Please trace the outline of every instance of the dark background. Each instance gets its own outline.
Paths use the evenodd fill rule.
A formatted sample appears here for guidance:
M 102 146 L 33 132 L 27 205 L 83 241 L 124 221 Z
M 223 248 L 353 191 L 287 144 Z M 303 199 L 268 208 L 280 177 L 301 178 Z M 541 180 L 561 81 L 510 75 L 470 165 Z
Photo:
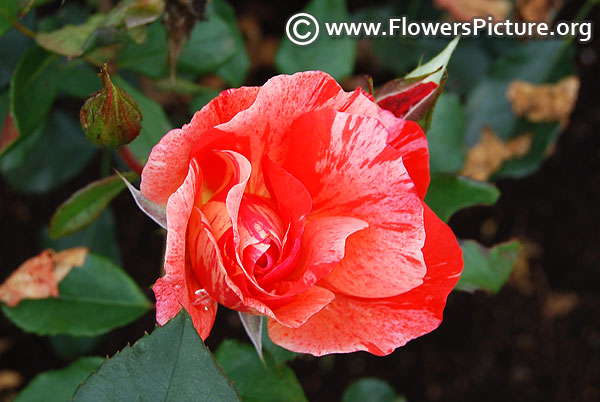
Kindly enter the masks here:
M 344 389 L 354 380 L 367 376 L 384 379 L 412 401 L 600 401 L 600 211 L 600 161 L 599 42 L 596 37 L 591 44 L 578 45 L 575 60 L 582 83 L 579 98 L 568 127 L 558 140 L 555 150 L 538 172 L 525 179 L 498 181 L 502 196 L 494 207 L 478 207 L 457 213 L 450 223 L 459 238 L 473 238 L 490 245 L 517 237 L 525 243 L 525 254 L 510 282 L 498 295 L 454 293 L 449 296 L 444 322 L 437 331 L 413 341 L 384 358 L 358 353 L 317 358 L 304 356 L 291 363 L 310 401 L 338 401 Z M 82 174 L 58 190 L 39 196 L 27 196 L 16 193 L 0 178 L 0 281 L 27 258 L 40 252 L 39 233 L 57 206 L 73 192 L 97 177 L 101 162 L 98 156 Z M 138 211 L 128 195 L 122 194 L 113 203 L 124 266 L 152 298 L 151 286 L 159 274 L 164 241 L 153 223 Z M 67 363 L 57 355 L 47 339 L 24 333 L 0 315 L 0 370 L 14 370 L 21 374 L 25 383 L 41 371 L 64 367 Z M 270 3 L 234 1 L 238 14 L 254 16 L 261 21 L 264 31 L 282 32 L 286 17 L 302 7 L 302 2 Z M 100 355 L 110 355 L 154 328 L 154 316 L 149 315 L 106 336 L 93 352 Z M 224 337 L 246 338 L 234 312 L 221 308 L 208 344 L 214 351 Z M 276 72 L 267 67 L 252 72 L 247 83 L 259 85 Z M 568 2 L 561 15 L 567 19 L 575 14 L 583 2 Z M 14 391 L 0 391 L 0 400 L 14 396 Z M 600 15 L 597 7 L 590 16 L 597 25 Z M 392 78 L 381 70 L 379 82 Z M 366 70 L 359 64 L 356 73 L 374 73 Z M 351 9 L 367 3 L 353 0 Z

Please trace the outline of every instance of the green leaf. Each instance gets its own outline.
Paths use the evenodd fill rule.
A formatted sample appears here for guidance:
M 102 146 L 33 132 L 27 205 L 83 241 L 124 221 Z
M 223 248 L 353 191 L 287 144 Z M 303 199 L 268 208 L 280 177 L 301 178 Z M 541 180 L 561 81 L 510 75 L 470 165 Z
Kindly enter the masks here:
M 87 227 L 71 235 L 63 237 L 59 239 L 50 239 L 47 227 L 41 232 L 41 249 L 51 248 L 57 250 L 79 247 L 88 247 L 92 253 L 98 254 L 108 258 L 119 265 L 121 258 L 119 248 L 117 243 L 116 226 L 115 219 L 111 210 L 108 207 L 96 220 Z
M 4 153 L 0 158 L 0 172 L 3 173 L 21 166 L 26 160 L 28 156 L 36 146 L 42 135 L 44 127 L 40 126 L 29 136 L 17 142 Z M 3 125 L 9 109 L 9 103 L 8 90 L 6 92 L 0 95 L 0 128 Z
M 13 21 L 17 19 L 18 5 L 15 0 L 0 0 L 0 36 L 3 36 L 12 26 Z
M 17 397 L 13 402 L 63 402 L 69 399 L 72 395 L 77 387 L 89 376 L 92 371 L 96 370 L 105 359 L 98 357 L 85 357 L 79 359 L 64 369 L 45 372 L 35 377 Z
M 484 290 L 489 292 L 496 293 L 501 289 L 508 279 L 522 250 L 521 244 L 517 241 L 513 241 L 499 244 L 489 249 L 487 249 L 476 242 L 471 240 L 466 240 L 461 242 L 461 247 L 463 251 L 464 268 L 460 278 L 455 289 L 466 291 Z
M 82 268 L 73 268 L 59 284 L 59 297 L 35 300 L 22 300 L 14 309 L 3 305 L 2 310 L 7 318 L 25 331 L 43 335 L 66 334 L 76 336 L 92 336 L 101 334 L 131 322 L 147 312 L 151 305 L 137 285 L 123 270 L 105 258 L 89 253 Z
M 61 63 L 59 67 L 59 80 L 58 84 L 59 95 L 82 99 L 84 99 L 96 92 L 101 86 L 101 80 L 98 75 L 98 71 L 93 69 L 87 64 L 80 59 L 76 59 L 65 63 Z
M 488 126 L 501 138 L 505 140 L 514 137 L 518 119 L 513 113 L 506 96 L 507 89 L 511 81 L 519 79 L 534 83 L 546 82 L 561 65 L 566 63 L 564 56 L 564 42 L 560 40 L 542 40 L 544 41 L 515 42 L 504 56 L 499 58 L 492 64 L 490 72 L 475 88 L 468 97 L 467 102 L 468 123 L 466 133 L 467 144 L 471 146 L 477 143 L 484 126 Z
M 75 193 L 68 199 L 60 205 L 53 215 L 50 221 L 49 233 L 50 237 L 55 239 L 69 235 L 86 227 L 99 217 L 110 202 L 114 198 L 125 188 L 125 184 L 118 175 L 115 175 L 93 182 L 89 184 Z M 134 179 L 137 175 L 133 173 L 126 174 L 124 175 L 130 179 Z
M 381 380 L 373 378 L 364 378 L 352 383 L 346 390 L 343 395 L 342 400 L 344 402 L 361 402 L 365 401 L 374 402 L 407 402 L 406 398 L 399 396 L 391 386 L 385 382 Z
M 214 0 L 209 3 L 208 10 L 209 13 L 213 7 L 216 14 L 220 16 L 228 25 L 231 35 L 234 39 L 235 43 L 235 47 L 234 56 L 230 58 L 222 64 L 216 69 L 215 73 L 220 76 L 232 86 L 237 87 L 242 85 L 247 75 L 250 65 L 245 43 L 244 39 L 238 27 L 237 18 L 233 7 L 226 2 L 221 0 Z
M 279 367 L 287 362 L 292 360 L 296 358 L 299 354 L 283 348 L 279 346 L 272 342 L 268 334 L 267 324 L 267 320 L 263 320 L 262 337 L 262 344 L 264 349 L 273 360 L 276 366 Z
M 339 80 L 353 73 L 357 44 L 356 39 L 348 37 L 337 38 L 328 36 L 323 23 L 333 21 L 350 21 L 344 0 L 312 0 L 303 11 L 311 15 L 320 22 L 319 37 L 309 45 L 303 46 L 296 45 L 286 37 L 282 41 L 275 59 L 275 63 L 279 72 L 287 74 L 309 70 L 322 70 Z
M 128 42 L 119 54 L 117 65 L 121 69 L 137 72 L 155 78 L 166 76 L 168 72 L 167 65 L 167 39 L 165 27 L 161 22 L 156 22 L 148 26 L 147 31 L 147 37 L 145 43 L 139 44 L 132 41 Z
M 477 181 L 464 177 L 442 174 L 431 174 L 431 182 L 425 198 L 425 202 L 443 221 L 447 222 L 454 213 L 459 210 L 474 205 L 490 205 L 496 202 L 500 194 L 499 190 L 491 184 Z
M 66 361 L 71 361 L 81 356 L 91 354 L 106 337 L 107 336 L 103 335 L 92 337 L 76 337 L 65 335 L 57 335 L 49 337 L 49 341 L 54 352 L 62 359 Z
M 94 14 L 85 23 L 78 25 L 67 25 L 57 30 L 50 32 L 41 32 L 36 35 L 35 40 L 40 46 L 52 52 L 69 57 L 77 57 L 83 54 L 86 43 L 94 31 L 103 25 L 106 20 L 107 16 L 103 14 Z
M 53 55 L 38 47 L 33 47 L 25 52 L 14 72 L 11 80 L 10 93 L 10 112 L 20 136 L 12 144 L 29 136 L 40 126 L 51 109 L 57 92 L 57 56 Z
M 191 401 L 231 402 L 240 400 L 234 388 L 215 362 L 194 328 L 190 317 L 183 311 L 162 327 L 158 327 L 149 335 L 144 336 L 132 347 L 128 347 L 102 364 L 96 373 L 92 375 L 78 388 L 73 397 L 73 402 L 154 401 L 172 402 Z
M 17 31 L 16 29 L 11 29 L 4 34 L 5 35 L 0 37 L 0 49 L 2 49 L 2 56 L 0 59 L 0 89 L 2 90 L 9 85 L 13 73 L 26 50 L 28 50 L 32 44 L 34 44 L 33 40 Z M 31 26 L 35 22 L 31 15 L 20 21 L 24 26 Z M 9 2 L 12 0 L 0 0 Z
M 178 69 L 196 74 L 203 74 L 216 71 L 222 67 L 222 73 L 228 81 L 242 81 L 248 69 L 248 63 L 242 38 L 231 6 L 222 1 L 216 0 L 208 3 L 206 12 L 207 20 L 196 23 L 190 35 L 190 39 L 183 48 L 178 61 Z M 160 78 L 168 75 L 167 61 L 167 34 L 163 23 L 157 22 L 148 26 L 148 36 L 146 41 L 140 45 L 129 41 L 119 55 L 118 64 L 119 68 L 141 73 L 153 78 Z
M 466 151 L 466 147 L 464 143 L 464 133 L 466 125 L 466 115 L 464 110 L 457 97 L 449 93 L 445 92 L 439 98 L 435 109 L 432 116 L 431 125 L 427 133 L 427 137 L 429 148 L 431 172 L 456 173 L 464 166 Z
M 534 172 L 542 163 L 548 154 L 548 150 L 557 139 L 562 130 L 558 123 L 540 123 L 535 125 L 531 130 L 524 129 L 523 132 L 534 132 L 533 141 L 528 153 L 521 158 L 506 161 L 499 170 L 494 174 L 493 179 L 504 177 L 510 177 L 517 178 L 525 176 Z
M 138 104 L 142 112 L 142 128 L 139 135 L 134 141 L 129 144 L 130 149 L 142 164 L 146 161 L 153 146 L 173 127 L 160 104 L 147 97 L 136 88 L 120 77 L 116 76 L 111 78 L 115 85 L 124 89 Z
M 269 355 L 265 352 L 265 364 L 262 363 L 253 347 L 247 344 L 242 344 L 233 340 L 224 340 L 216 352 L 216 359 L 226 373 L 234 382 L 238 391 L 244 402 L 269 402 L 284 401 L 289 402 L 306 401 L 305 395 L 292 370 L 284 365 L 277 367 Z
M 187 71 L 198 74 L 202 74 L 215 71 L 222 64 L 234 56 L 235 52 L 240 50 L 237 44 L 236 32 L 239 36 L 237 29 L 237 24 L 231 25 L 219 12 L 228 11 L 227 6 L 220 2 L 216 6 L 212 1 L 207 4 L 206 14 L 208 20 L 197 22 L 192 31 L 189 40 L 184 46 L 178 61 L 178 68 L 183 71 Z
M 50 116 L 48 122 L 44 128 L 40 138 L 23 157 L 23 163 L 15 163 L 0 167 L 6 181 L 17 190 L 28 193 L 42 193 L 50 190 L 62 184 L 76 175 L 89 161 L 97 150 L 90 142 L 86 141 L 78 121 L 60 110 L 55 110 Z M 31 136 L 37 135 L 33 132 Z

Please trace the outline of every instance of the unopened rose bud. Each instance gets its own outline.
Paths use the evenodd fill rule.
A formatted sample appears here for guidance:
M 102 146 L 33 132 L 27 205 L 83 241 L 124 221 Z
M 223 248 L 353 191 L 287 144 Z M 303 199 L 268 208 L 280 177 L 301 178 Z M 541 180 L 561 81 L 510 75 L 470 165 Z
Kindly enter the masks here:
M 82 128 L 88 140 L 100 146 L 117 148 L 133 141 L 140 134 L 142 115 L 141 110 L 133 98 L 122 89 L 115 86 L 111 80 L 105 64 L 101 71 L 102 83 L 102 89 L 88 97 L 80 112 L 80 119 Z

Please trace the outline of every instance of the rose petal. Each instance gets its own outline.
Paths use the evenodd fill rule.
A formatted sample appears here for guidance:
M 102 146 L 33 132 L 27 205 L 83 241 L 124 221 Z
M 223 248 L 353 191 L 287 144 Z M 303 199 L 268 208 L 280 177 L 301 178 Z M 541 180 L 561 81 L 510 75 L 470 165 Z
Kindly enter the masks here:
M 184 182 L 178 190 L 170 196 L 167 205 L 167 242 L 165 254 L 165 275 L 157 281 L 153 288 L 156 298 L 156 316 L 158 324 L 163 325 L 172 318 L 176 316 L 182 305 L 192 317 L 195 327 L 204 339 L 209 334 L 216 312 L 217 307 L 215 301 L 207 298 L 199 305 L 194 292 L 203 288 L 197 283 L 186 267 L 186 248 L 185 241 L 188 222 L 196 196 L 200 192 L 202 185 L 202 177 L 197 163 L 193 160 L 189 163 L 189 170 Z
M 416 187 L 420 197 L 423 200 L 430 182 L 428 145 L 425 134 L 420 126 L 415 122 L 396 118 L 390 111 L 380 109 L 380 119 L 385 126 L 389 133 L 388 140 L 388 144 L 392 146 L 400 152 L 404 164 Z
M 425 206 L 424 215 L 427 237 L 423 250 L 428 269 L 423 285 L 399 296 L 381 299 L 361 299 L 339 295 L 328 305 L 299 328 L 287 328 L 271 320 L 268 321 L 269 336 L 273 342 L 292 351 L 312 354 L 317 356 L 333 353 L 342 353 L 363 350 L 378 355 L 386 355 L 411 340 L 429 332 L 438 327 L 442 320 L 444 308 L 447 296 L 458 280 L 463 267 L 462 252 L 451 229 L 439 219 L 429 208 Z
M 367 222 L 369 227 L 350 236 L 346 243 L 346 256 L 324 280 L 327 287 L 339 293 L 361 297 L 389 297 L 405 292 L 421 284 L 426 271 L 421 250 L 425 239 L 425 233 L 423 229 L 422 205 L 413 183 L 404 166 L 399 152 L 386 144 L 388 132 L 378 120 L 366 117 L 331 111 L 319 111 L 306 114 L 296 120 L 289 133 L 291 150 L 282 166 L 305 185 L 313 199 L 313 211 L 310 216 L 351 216 Z
M 286 137 L 290 127 L 296 118 L 310 111 L 328 109 L 357 113 L 377 118 L 379 108 L 358 89 L 350 93 L 345 92 L 333 78 L 324 72 L 311 71 L 289 75 L 279 75 L 268 80 L 261 88 L 252 106 L 239 113 L 228 122 L 217 126 L 219 130 L 229 133 L 228 137 L 234 136 L 239 139 L 236 143 L 248 142 L 248 148 L 240 151 L 248 156 L 254 169 L 249 184 L 249 191 L 255 194 L 264 195 L 265 190 L 261 165 L 263 156 L 267 156 L 278 165 L 290 147 Z
M 223 92 L 195 114 L 190 123 L 181 128 L 169 131 L 153 149 L 143 170 L 140 188 L 143 195 L 154 202 L 164 205 L 171 194 L 177 190 L 186 177 L 190 153 L 197 144 L 201 142 L 202 134 L 216 125 L 227 122 L 239 112 L 249 107 L 254 101 L 259 90 L 259 87 L 243 87 L 238 89 L 231 89 Z
M 296 268 L 296 279 L 283 280 L 278 276 L 273 278 L 280 281 L 275 285 L 280 294 L 295 294 L 314 285 L 332 270 L 345 256 L 346 243 L 349 236 L 369 226 L 365 221 L 356 218 L 348 217 L 328 216 L 311 219 L 306 223 L 306 227 L 301 244 L 300 256 Z

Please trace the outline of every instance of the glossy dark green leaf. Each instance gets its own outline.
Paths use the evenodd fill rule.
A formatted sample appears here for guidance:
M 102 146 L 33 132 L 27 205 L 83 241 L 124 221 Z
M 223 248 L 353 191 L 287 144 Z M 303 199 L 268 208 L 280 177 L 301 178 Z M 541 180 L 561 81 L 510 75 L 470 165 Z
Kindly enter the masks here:
M 95 147 L 86 140 L 78 121 L 69 115 L 59 110 L 55 110 L 50 116 L 42 132 L 41 137 L 23 157 L 25 159 L 19 164 L 13 164 L 1 169 L 3 176 L 10 185 L 21 192 L 34 193 L 41 193 L 53 189 L 78 174 L 81 169 L 87 164 L 96 151 Z
M 342 400 L 344 402 L 362 402 L 366 401 L 373 402 L 406 402 L 406 398 L 399 396 L 391 386 L 385 382 L 381 380 L 373 378 L 364 378 L 352 383 L 346 390 L 343 395 Z
M 107 208 L 95 221 L 85 228 L 71 235 L 63 237 L 59 239 L 50 239 L 47 227 L 41 232 L 41 249 L 51 248 L 57 250 L 79 247 L 88 247 L 92 253 L 98 254 L 108 258 L 113 262 L 117 264 L 121 264 L 121 258 L 117 240 L 115 219 L 110 208 Z
M 72 400 L 78 402 L 155 401 L 170 402 L 195 401 L 232 402 L 240 400 L 234 388 L 218 366 L 198 335 L 188 315 L 183 311 L 162 327 L 158 327 L 149 335 L 144 336 L 131 347 L 127 347 L 101 365 L 97 372 L 89 377 L 76 391 Z
M 118 175 L 114 175 L 91 183 L 79 190 L 57 208 L 50 221 L 49 234 L 51 238 L 58 238 L 66 236 L 82 229 L 89 225 L 100 216 L 110 201 L 120 193 L 125 188 L 125 184 Z M 130 180 L 138 176 L 130 173 L 124 176 Z
M 216 351 L 216 359 L 226 373 L 233 381 L 241 397 L 244 402 L 267 402 L 284 401 L 289 402 L 306 401 L 305 395 L 292 370 L 285 365 L 277 366 L 268 353 L 265 353 L 265 365 L 261 362 L 255 349 L 250 345 L 231 340 L 225 340 Z
M 491 184 L 477 181 L 463 177 L 444 174 L 431 174 L 431 182 L 424 200 L 443 221 L 447 222 L 454 213 L 463 208 L 476 205 L 490 205 L 496 202 L 500 194 L 499 190 Z
M 123 270 L 107 259 L 90 253 L 81 268 L 73 268 L 70 272 L 59 284 L 59 298 L 33 299 L 22 300 L 14 309 L 3 305 L 2 310 L 7 318 L 25 331 L 43 335 L 66 334 L 76 336 L 92 336 L 101 334 L 135 320 L 148 311 L 151 305 L 137 285 Z
M 460 278 L 456 286 L 456 289 L 467 291 L 484 290 L 489 292 L 496 293 L 501 289 L 508 279 L 522 250 L 522 246 L 518 241 L 514 241 L 498 244 L 489 249 L 482 246 L 476 242 L 471 240 L 466 240 L 461 242 L 461 247 L 463 251 L 464 267 Z
M 142 128 L 139 135 L 129 146 L 131 150 L 141 163 L 145 163 L 153 146 L 173 127 L 160 104 L 149 98 L 136 88 L 120 77 L 115 76 L 111 78 L 115 85 L 124 89 L 138 104 L 142 112 Z
M 301 46 L 295 44 L 285 37 L 282 41 L 274 61 L 279 72 L 289 74 L 301 71 L 312 70 L 323 70 L 339 80 L 353 73 L 357 44 L 356 39 L 348 37 L 337 38 L 328 36 L 323 22 L 340 21 L 350 21 L 344 0 L 312 0 L 303 11 L 311 15 L 320 22 L 319 35 L 317 39 L 309 45 Z
M 105 359 L 98 357 L 83 357 L 63 369 L 45 372 L 35 377 L 17 397 L 13 402 L 65 402 L 72 396 L 76 388 L 95 370 L 100 366 Z
M 430 163 L 431 172 L 456 173 L 463 167 L 466 153 L 466 147 L 464 143 L 464 135 L 466 116 L 464 110 L 457 97 L 444 91 L 439 98 L 432 116 L 431 125 L 427 133 L 427 138 L 429 147 Z
M 58 57 L 38 47 L 32 47 L 24 53 L 12 76 L 10 87 L 10 112 L 20 137 L 13 144 L 29 136 L 42 124 L 52 107 L 57 91 Z

